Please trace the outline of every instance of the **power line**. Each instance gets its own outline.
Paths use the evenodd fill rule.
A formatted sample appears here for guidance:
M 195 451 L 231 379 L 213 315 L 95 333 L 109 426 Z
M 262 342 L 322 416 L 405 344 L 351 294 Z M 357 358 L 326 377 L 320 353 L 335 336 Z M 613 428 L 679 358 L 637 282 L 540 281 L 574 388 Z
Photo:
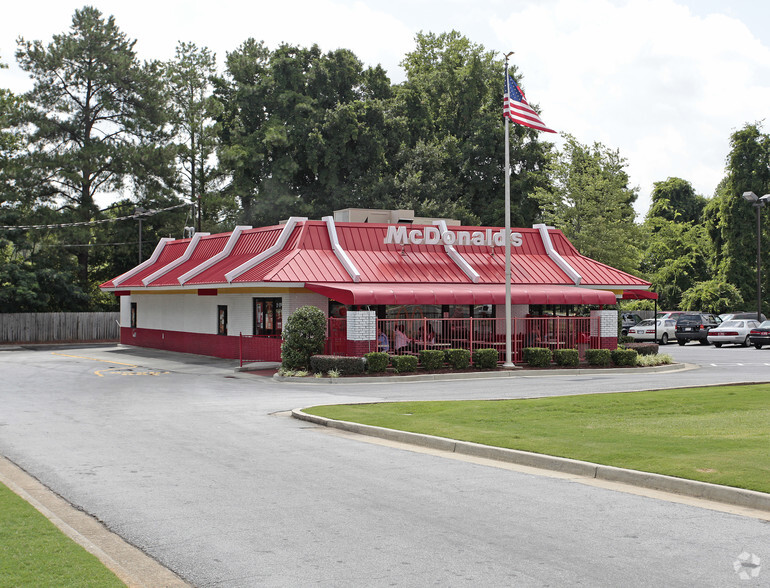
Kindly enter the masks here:
M 61 228 L 79 226 L 90 226 L 118 221 L 138 218 L 152 216 L 159 213 L 179 208 L 191 206 L 188 202 L 181 204 L 161 209 L 152 209 L 126 216 L 113 218 L 90 221 L 84 221 L 72 223 L 61 223 L 44 225 L 0 226 L 0 230 L 27 230 L 44 229 Z

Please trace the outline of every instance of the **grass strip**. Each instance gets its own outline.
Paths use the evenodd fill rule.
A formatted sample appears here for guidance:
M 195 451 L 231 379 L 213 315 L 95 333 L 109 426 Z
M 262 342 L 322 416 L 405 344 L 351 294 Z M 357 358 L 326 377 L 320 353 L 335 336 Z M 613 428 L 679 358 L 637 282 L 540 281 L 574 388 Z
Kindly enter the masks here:
M 26 586 L 68 588 L 126 586 L 94 556 L 66 536 L 41 513 L 5 486 L 0 483 L 0 588 Z
M 770 384 L 760 384 L 624 393 L 599 394 L 532 399 L 483 401 L 435 401 L 323 406 L 306 409 L 308 413 L 329 418 L 569 458 L 765 492 L 770 490 Z

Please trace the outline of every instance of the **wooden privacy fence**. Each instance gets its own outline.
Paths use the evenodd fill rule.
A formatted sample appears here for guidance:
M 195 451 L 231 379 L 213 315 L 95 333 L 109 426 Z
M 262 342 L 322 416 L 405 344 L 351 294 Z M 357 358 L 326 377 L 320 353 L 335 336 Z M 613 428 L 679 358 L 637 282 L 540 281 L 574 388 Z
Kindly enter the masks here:
M 0 343 L 60 342 L 67 341 L 117 341 L 119 337 L 119 325 L 120 313 L 116 312 L 99 313 L 93 312 L 71 313 L 58 312 L 60 313 L 22 313 L 0 314 Z

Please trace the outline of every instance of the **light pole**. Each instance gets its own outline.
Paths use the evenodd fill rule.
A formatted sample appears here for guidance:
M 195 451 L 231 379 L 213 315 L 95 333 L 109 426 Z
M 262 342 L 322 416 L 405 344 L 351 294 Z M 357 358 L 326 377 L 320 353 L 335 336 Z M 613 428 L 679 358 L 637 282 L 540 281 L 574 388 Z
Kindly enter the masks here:
M 760 211 L 770 199 L 770 194 L 759 197 L 752 191 L 743 192 L 743 198 L 752 204 L 756 210 L 757 234 L 757 320 L 761 322 L 762 309 L 761 298 L 761 215 Z

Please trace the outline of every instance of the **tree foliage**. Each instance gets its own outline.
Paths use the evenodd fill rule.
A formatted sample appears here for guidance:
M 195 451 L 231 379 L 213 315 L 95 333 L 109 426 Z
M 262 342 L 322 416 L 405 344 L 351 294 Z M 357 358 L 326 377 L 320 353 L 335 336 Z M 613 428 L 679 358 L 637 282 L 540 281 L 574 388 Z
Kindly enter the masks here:
M 628 186 L 629 179 L 625 170 L 626 162 L 618 153 L 598 143 L 591 146 L 582 145 L 572 136 L 566 134 L 566 142 L 560 153 L 550 162 L 549 170 L 555 186 L 550 190 L 539 188 L 534 192 L 542 207 L 542 219 L 545 223 L 560 228 L 582 254 L 617 268 L 631 272 L 638 270 L 639 252 L 637 245 L 638 226 L 634 224 L 635 212 L 632 205 L 636 199 L 636 189 Z

